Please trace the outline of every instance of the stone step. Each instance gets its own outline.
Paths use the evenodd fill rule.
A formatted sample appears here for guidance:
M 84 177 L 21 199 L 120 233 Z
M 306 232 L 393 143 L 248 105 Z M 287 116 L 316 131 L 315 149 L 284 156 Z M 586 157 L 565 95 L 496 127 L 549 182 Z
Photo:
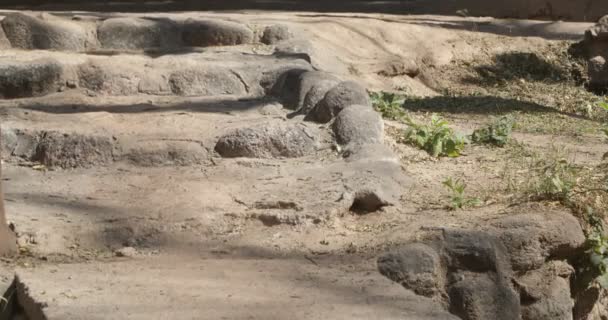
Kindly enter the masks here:
M 221 46 L 247 45 L 251 44 L 268 45 L 291 39 L 293 35 L 284 25 L 248 25 L 227 19 L 203 17 L 189 17 L 177 16 L 167 17 L 145 16 L 141 17 L 125 16 L 101 17 L 97 15 L 55 15 L 48 13 L 37 14 L 9 13 L 0 21 L 0 43 L 6 48 L 33 50 L 37 49 L 84 52 L 103 50 L 169 50 L 179 48 Z
M 130 320 L 141 319 L 370 319 L 455 320 L 459 318 L 443 310 L 440 305 L 431 300 L 417 296 L 398 285 L 384 278 L 371 267 L 348 271 L 322 265 L 316 265 L 303 258 L 262 259 L 253 257 L 202 258 L 189 256 L 161 256 L 152 258 L 123 259 L 118 261 L 44 266 L 33 269 L 18 269 L 17 274 L 17 287 L 20 303 L 31 320 L 46 319 L 50 320 L 101 319 L 113 318 Z
M 18 161 L 22 160 L 38 162 L 51 167 L 69 168 L 111 165 L 116 162 L 123 162 L 141 166 L 167 166 L 208 165 L 213 157 L 224 156 L 228 157 L 277 158 L 309 156 L 331 149 L 332 141 L 329 130 L 320 129 L 317 123 L 287 120 L 289 112 L 277 100 L 229 97 L 217 98 L 166 98 L 154 100 L 130 98 L 108 102 L 86 96 L 70 95 L 70 102 L 66 103 L 65 94 L 47 99 L 33 99 L 22 101 L 23 107 L 6 107 L 2 125 L 2 150 L 4 155 Z M 259 130 L 256 136 L 234 136 L 239 130 Z M 225 135 L 232 137 L 217 148 L 218 140 Z M 228 142 L 242 141 L 239 145 L 227 145 Z
M 234 95 L 254 97 L 261 97 L 271 90 L 280 74 L 287 70 L 296 69 L 311 70 L 312 66 L 298 55 L 272 54 L 253 54 L 211 50 L 200 52 L 164 55 L 156 58 L 141 55 L 123 54 L 110 56 L 40 51 L 29 52 L 6 50 L 0 52 L 0 97 L 6 99 L 42 96 L 62 91 L 82 90 L 91 95 L 120 96 L 144 95 L 161 96 L 211 96 Z

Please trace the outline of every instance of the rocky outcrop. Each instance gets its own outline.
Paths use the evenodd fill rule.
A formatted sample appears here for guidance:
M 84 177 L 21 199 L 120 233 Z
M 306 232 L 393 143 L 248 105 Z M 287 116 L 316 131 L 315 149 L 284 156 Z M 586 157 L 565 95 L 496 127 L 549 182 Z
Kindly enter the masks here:
M 384 275 L 418 294 L 434 298 L 442 302 L 450 312 L 466 320 L 489 319 L 521 319 L 525 320 L 572 319 L 574 303 L 572 298 L 569 278 L 574 270 L 566 261 L 575 257 L 584 249 L 584 236 L 579 223 L 567 213 L 550 212 L 545 214 L 517 214 L 498 219 L 483 231 L 445 229 L 425 243 L 412 243 L 378 258 L 378 269 Z
M 606 92 L 608 89 L 608 66 L 607 62 L 608 58 L 608 16 L 605 16 L 600 19 L 596 25 L 585 32 L 585 37 L 581 44 L 584 54 L 588 60 L 588 73 L 590 89 L 600 92 Z

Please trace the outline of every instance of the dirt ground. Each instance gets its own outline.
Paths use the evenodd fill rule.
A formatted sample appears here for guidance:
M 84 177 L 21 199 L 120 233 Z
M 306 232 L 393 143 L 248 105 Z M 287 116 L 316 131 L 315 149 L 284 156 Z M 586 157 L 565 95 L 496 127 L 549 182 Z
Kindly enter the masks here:
M 504 148 L 468 144 L 462 157 L 437 159 L 412 146 L 401 143 L 403 123 L 385 119 L 386 143 L 398 155 L 402 170 L 412 181 L 404 186 L 400 203 L 363 216 L 350 211 L 340 201 L 340 170 L 334 167 L 340 155 L 327 142 L 312 156 L 290 159 L 229 159 L 213 156 L 179 166 L 150 164 L 143 158 L 175 140 L 186 144 L 179 152 L 195 157 L 212 152 L 214 141 L 229 130 L 269 118 L 284 122 L 289 112 L 274 100 L 248 101 L 233 97 L 221 100 L 148 95 L 114 96 L 77 91 L 60 92 L 44 97 L 0 101 L 1 128 L 39 131 L 50 130 L 94 136 L 110 136 L 122 142 L 122 149 L 144 147 L 135 160 L 73 169 L 50 168 L 3 153 L 3 182 L 8 217 L 18 234 L 21 257 L 4 261 L 5 267 L 17 267 L 22 276 L 38 280 L 31 290 L 48 303 L 54 319 L 77 317 L 73 311 L 96 315 L 116 312 L 130 319 L 150 319 L 149 305 L 158 309 L 153 318 L 195 318 L 204 307 L 209 318 L 380 319 L 451 319 L 438 303 L 415 295 L 377 274 L 375 258 L 389 248 L 424 237 L 427 230 L 448 227 L 480 229 L 490 219 L 516 213 L 572 210 L 558 201 L 534 200 L 526 192 L 531 175 L 527 154 L 534 153 L 543 159 L 563 158 L 585 172 L 595 172 L 608 148 L 600 131 L 607 115 L 595 104 L 603 98 L 585 91 L 578 61 L 567 54 L 568 49 L 591 24 L 421 15 L 349 14 L 321 14 L 302 12 L 247 13 L 237 12 L 212 15 L 252 25 L 283 23 L 313 45 L 310 57 L 315 68 L 364 83 L 369 90 L 397 92 L 406 95 L 405 108 L 415 121 L 428 122 L 433 112 L 443 116 L 458 133 L 469 134 L 501 115 L 514 115 L 516 122 L 512 142 Z M 170 53 L 157 57 L 135 52 L 112 54 L 6 50 L 0 51 L 0 59 L 27 60 L 43 56 L 74 63 L 89 55 L 109 61 L 118 69 L 146 63 L 177 63 L 186 58 L 198 59 L 197 53 Z M 450 177 L 465 180 L 467 195 L 482 200 L 478 206 L 457 210 L 449 210 L 449 193 L 441 182 Z M 206 17 L 210 13 L 150 13 L 147 17 Z M 266 52 L 264 47 L 244 45 L 227 50 L 248 53 Z M 131 16 L 135 14 L 78 12 L 84 16 Z M 113 277 L 100 277 L 100 271 L 111 273 Z

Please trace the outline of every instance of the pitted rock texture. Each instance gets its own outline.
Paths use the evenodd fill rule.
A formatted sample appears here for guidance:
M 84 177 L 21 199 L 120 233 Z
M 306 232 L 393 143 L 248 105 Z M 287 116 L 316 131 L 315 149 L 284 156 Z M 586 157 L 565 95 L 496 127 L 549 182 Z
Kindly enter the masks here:
M 37 146 L 36 151 L 32 159 L 49 166 L 66 168 L 81 167 L 85 167 L 102 164 L 107 164 L 113 160 L 113 144 L 111 138 L 99 136 L 85 136 L 78 134 L 72 134 L 56 132 L 46 132 L 41 136 Z
M 9 15 L 0 22 L 5 35 L 12 47 L 23 49 L 45 49 L 75 51 L 83 51 L 94 46 L 96 42 L 94 31 L 89 31 L 85 27 L 67 20 L 53 17 L 52 19 L 46 20 L 19 13 L 15 13 Z
M 267 26 L 264 30 L 261 39 L 262 43 L 270 45 L 278 43 L 289 39 L 293 37 L 293 35 L 287 26 L 278 24 L 276 25 Z
M 235 45 L 251 43 L 253 40 L 253 31 L 247 27 L 241 24 L 233 22 L 220 20 L 207 20 L 187 19 L 182 26 L 182 37 L 183 43 L 187 46 L 220 46 Z
M 202 95 L 206 96 L 231 94 L 234 95 L 243 95 L 247 93 L 247 88 L 239 78 L 239 77 L 225 68 L 215 67 L 201 70 L 184 70 L 176 71 L 170 75 L 169 82 L 171 89 L 174 94 L 185 96 L 198 96 Z
M 367 144 L 382 143 L 384 138 L 384 123 L 381 115 L 370 106 L 360 105 L 352 105 L 344 108 L 337 116 L 333 124 L 333 131 L 339 144 Z
M 327 123 L 333 118 L 337 116 L 344 108 L 354 105 L 371 106 L 371 102 L 367 91 L 358 83 L 351 81 L 346 81 L 339 84 L 327 92 L 327 93 L 321 102 L 317 104 L 315 108 L 309 113 L 309 119 L 323 123 Z
M 264 124 L 248 128 L 238 129 L 221 137 L 215 147 L 215 149 L 221 156 L 230 158 L 235 157 L 268 158 L 284 157 L 288 158 L 304 156 L 315 151 L 317 142 L 316 141 L 317 134 L 311 128 L 296 124 L 289 124 L 278 122 L 270 122 Z
M 0 98 L 10 99 L 37 96 L 41 96 L 46 94 L 55 92 L 60 88 L 63 70 L 61 66 L 56 60 L 50 59 L 41 59 L 27 62 L 16 62 L 0 61 Z
M 162 48 L 174 48 L 181 45 L 180 38 L 180 30 L 177 23 L 167 20 L 148 18 L 111 18 L 103 21 L 97 30 L 98 39 L 102 48 L 109 49 L 118 49 L 125 50 Z
M 438 298 L 444 302 L 450 312 L 466 320 L 503 319 L 543 320 L 548 319 L 573 319 L 573 303 L 569 278 L 574 270 L 565 260 L 577 258 L 584 248 L 584 239 L 580 225 L 574 218 L 565 213 L 550 212 L 545 214 L 520 214 L 498 219 L 487 231 L 477 231 L 444 229 L 441 234 L 427 240 L 424 244 L 416 243 L 409 244 L 396 251 L 387 253 L 378 259 L 378 269 L 382 274 L 419 294 Z M 525 242 L 513 242 L 521 236 Z M 434 260 L 434 254 L 441 258 Z

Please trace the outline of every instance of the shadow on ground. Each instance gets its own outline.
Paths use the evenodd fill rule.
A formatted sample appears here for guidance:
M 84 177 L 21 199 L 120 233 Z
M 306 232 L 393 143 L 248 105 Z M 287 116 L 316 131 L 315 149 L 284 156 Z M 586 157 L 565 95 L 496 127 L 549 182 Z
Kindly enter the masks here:
M 556 109 L 531 102 L 522 101 L 514 99 L 503 98 L 492 96 L 437 96 L 433 97 L 410 98 L 404 102 L 403 108 L 410 111 L 423 112 L 443 112 L 469 114 L 495 115 L 506 114 L 514 112 L 535 113 L 552 113 L 564 115 L 575 118 L 586 119 L 588 118 L 573 113 L 563 112 Z
M 554 83 L 568 80 L 571 76 L 570 72 L 563 67 L 547 60 L 541 57 L 536 53 L 528 52 L 509 52 L 496 55 L 493 59 L 493 63 L 474 67 L 473 70 L 477 73 L 477 77 L 463 77 L 462 83 L 484 86 L 491 86 L 517 80 L 521 80 L 539 82 Z
M 199 101 L 189 101 L 185 98 L 186 101 L 161 105 L 152 103 L 125 104 L 107 105 L 99 105 L 83 103 L 63 104 L 58 105 L 38 103 L 22 107 L 24 109 L 49 113 L 60 114 L 84 113 L 97 112 L 120 113 L 142 113 L 165 112 L 179 111 L 190 112 L 222 113 L 241 112 L 259 108 L 273 102 L 273 100 L 266 98 L 227 99 L 223 100 L 212 99 Z

